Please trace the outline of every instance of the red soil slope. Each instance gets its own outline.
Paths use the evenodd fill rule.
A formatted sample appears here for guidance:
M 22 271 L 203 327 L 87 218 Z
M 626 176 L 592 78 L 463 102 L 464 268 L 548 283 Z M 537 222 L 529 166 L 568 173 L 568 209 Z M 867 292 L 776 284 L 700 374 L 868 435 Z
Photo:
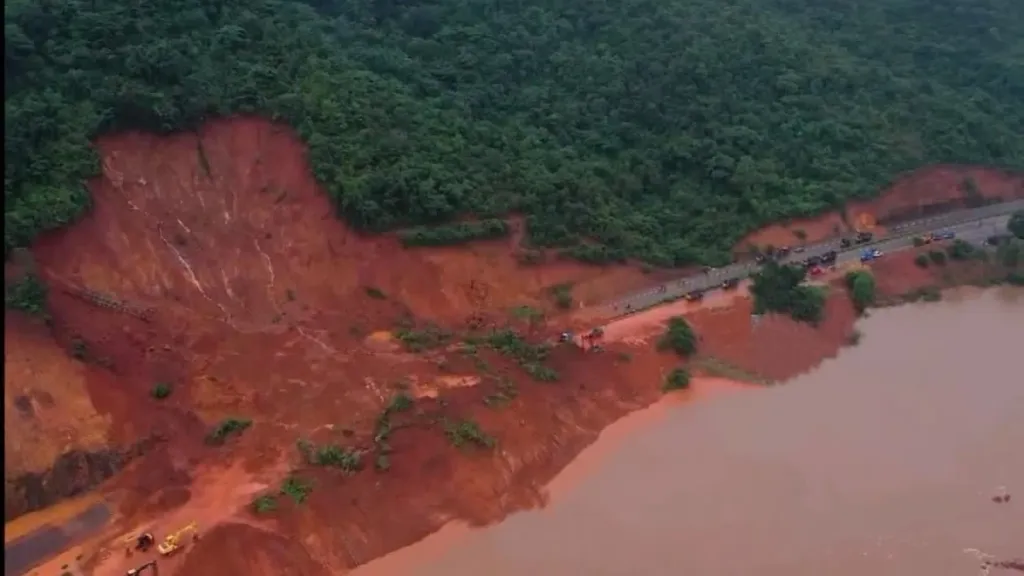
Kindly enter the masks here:
M 738 243 L 734 251 L 739 254 L 747 251 L 752 246 L 795 246 L 814 243 L 856 230 L 871 230 L 877 233 L 884 233 L 884 223 L 888 221 L 913 219 L 929 208 L 950 210 L 964 208 L 981 199 L 988 201 L 1016 199 L 1024 198 L 1024 179 L 1021 175 L 988 168 L 949 166 L 931 166 L 900 176 L 875 199 L 851 203 L 843 210 L 808 219 L 800 219 L 768 226 L 750 234 Z M 967 180 L 974 183 L 973 191 L 965 184 Z M 804 239 L 798 238 L 797 233 L 803 233 Z
M 211 123 L 198 134 L 162 138 L 132 133 L 100 140 L 104 175 L 92 184 L 95 208 L 82 222 L 42 239 L 33 249 L 36 265 L 51 289 L 50 304 L 58 344 L 32 346 L 32 332 L 5 322 L 5 333 L 27 357 L 12 369 L 71 347 L 84 361 L 59 360 L 85 376 L 37 380 L 52 395 L 67 396 L 66 419 L 83 430 L 77 434 L 123 447 L 153 434 L 164 440 L 107 486 L 119 496 L 121 529 L 151 528 L 160 534 L 196 518 L 209 532 L 166 572 L 192 575 L 246 573 L 255 576 L 288 573 L 281 557 L 295 557 L 291 569 L 303 574 L 338 573 L 423 537 L 453 517 L 489 523 L 514 510 L 544 504 L 543 485 L 611 421 L 658 398 L 665 373 L 680 361 L 639 339 L 611 344 L 608 354 L 586 353 L 572 346 L 559 347 L 548 363 L 563 375 L 558 383 L 536 383 L 504 358 L 482 351 L 474 359 L 451 350 L 411 356 L 379 336 L 402 322 L 434 321 L 459 331 L 482 314 L 495 323 L 507 321 L 509 308 L 524 304 L 551 310 L 550 286 L 572 281 L 577 301 L 591 304 L 644 283 L 643 274 L 626 268 L 595 268 L 561 261 L 531 268 L 518 264 L 507 240 L 451 249 L 403 250 L 393 237 L 361 237 L 342 224 L 309 173 L 302 147 L 290 131 L 258 119 L 236 119 Z M 706 351 L 745 369 L 778 379 L 803 371 L 840 346 L 854 317 L 840 296 L 830 300 L 828 322 L 817 331 L 781 318 L 769 318 L 752 328 L 748 303 L 692 315 Z M 404 385 L 414 390 L 441 390 L 416 403 L 417 422 L 392 434 L 391 470 L 346 476 L 337 470 L 301 470 L 294 443 L 301 437 L 359 447 L 371 446 L 374 423 L 391 396 Z M 293 467 L 315 484 L 306 504 L 285 502 L 266 520 L 254 519 L 243 509 L 255 493 L 269 488 Z M 495 451 L 454 450 L 445 439 L 440 419 L 472 418 L 500 440 Z M 206 447 L 201 440 L 212 424 L 230 415 L 253 419 L 253 427 L 224 447 Z M 41 434 L 53 447 L 60 446 L 59 425 L 16 428 L 4 445 L 25 446 L 29 434 Z M 116 545 L 86 560 L 97 575 L 125 573 Z M 497 391 L 498 374 L 515 383 L 519 395 L 501 408 L 487 408 L 482 400 Z M 171 383 L 174 394 L 160 402 L 149 396 L 155 382 Z M 11 463 L 26 470 L 39 465 L 21 450 Z M 370 286 L 388 295 L 384 300 L 370 296 Z M 450 386 L 479 378 L 478 386 Z M 236 522 L 212 529 L 231 517 Z

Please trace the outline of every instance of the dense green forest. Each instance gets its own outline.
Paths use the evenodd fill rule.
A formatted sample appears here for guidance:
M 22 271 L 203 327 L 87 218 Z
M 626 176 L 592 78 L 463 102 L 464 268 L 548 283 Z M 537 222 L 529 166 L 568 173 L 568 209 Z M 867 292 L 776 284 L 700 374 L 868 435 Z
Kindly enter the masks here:
M 90 201 L 82 180 L 98 172 L 98 160 L 88 142 L 102 132 L 130 128 L 157 131 L 192 129 L 207 117 L 255 112 L 291 123 L 309 144 L 312 167 L 346 221 L 366 231 L 440 225 L 468 215 L 490 220 L 515 210 L 528 216 L 528 241 L 597 262 L 633 256 L 657 265 L 720 261 L 740 234 L 770 220 L 819 212 L 849 198 L 869 196 L 898 172 L 933 162 L 979 162 L 1024 167 L 1024 3 L 1019 0 L 602 0 L 405 0 L 8 0 L 5 7 L 5 253 L 80 215 Z M 439 230 L 417 228 L 407 236 L 415 244 L 433 244 L 504 232 L 502 224 Z

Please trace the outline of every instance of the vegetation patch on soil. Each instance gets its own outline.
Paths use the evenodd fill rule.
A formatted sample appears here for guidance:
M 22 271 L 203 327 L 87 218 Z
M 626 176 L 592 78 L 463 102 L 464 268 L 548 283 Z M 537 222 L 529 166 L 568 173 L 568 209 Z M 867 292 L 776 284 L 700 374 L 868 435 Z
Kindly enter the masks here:
M 816 324 L 822 320 L 826 296 L 822 288 L 803 284 L 807 271 L 801 267 L 779 264 L 773 261 L 768 261 L 760 272 L 753 275 L 750 291 L 754 298 L 754 313 L 761 314 L 772 312 L 786 314 L 799 321 Z

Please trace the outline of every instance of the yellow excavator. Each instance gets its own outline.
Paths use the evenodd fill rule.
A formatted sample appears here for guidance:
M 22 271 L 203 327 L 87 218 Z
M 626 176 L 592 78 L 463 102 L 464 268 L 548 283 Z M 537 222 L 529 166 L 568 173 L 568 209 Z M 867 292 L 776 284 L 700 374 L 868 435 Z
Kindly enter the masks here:
M 186 534 L 191 532 L 193 540 L 198 540 L 198 527 L 196 521 L 191 523 L 175 532 L 168 535 L 158 547 L 159 553 L 164 556 L 168 556 L 184 547 L 182 541 L 182 537 Z

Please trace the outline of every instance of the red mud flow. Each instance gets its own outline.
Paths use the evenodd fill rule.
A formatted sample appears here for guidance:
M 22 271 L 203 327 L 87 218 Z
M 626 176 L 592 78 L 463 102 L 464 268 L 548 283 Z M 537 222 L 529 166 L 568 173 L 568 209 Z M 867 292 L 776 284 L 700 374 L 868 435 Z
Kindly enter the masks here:
M 476 361 L 451 350 L 411 355 L 381 335 L 402 325 L 434 322 L 458 332 L 470 323 L 505 324 L 513 307 L 527 305 L 548 311 L 554 325 L 566 320 L 552 303 L 550 287 L 571 282 L 577 305 L 587 307 L 643 285 L 650 279 L 631 267 L 596 267 L 561 261 L 526 267 L 516 260 L 513 239 L 445 249 L 403 249 L 393 236 L 365 237 L 344 226 L 309 171 L 304 149 L 292 131 L 263 120 L 240 118 L 211 122 L 198 133 L 163 137 L 132 133 L 100 139 L 103 175 L 91 184 L 95 207 L 79 223 L 44 237 L 32 250 L 38 273 L 49 285 L 54 339 L 19 320 L 4 320 L 9 353 L 5 359 L 5 417 L 23 419 L 5 434 L 8 470 L 39 471 L 28 437 L 50 455 L 68 447 L 126 446 L 153 434 L 163 441 L 102 488 L 120 505 L 110 543 L 144 525 L 162 534 L 198 518 L 206 536 L 161 574 L 287 574 L 275 558 L 293 555 L 338 574 L 418 540 L 455 518 L 485 525 L 514 511 L 546 504 L 545 485 L 610 423 L 661 398 L 663 376 L 681 360 L 654 348 L 650 327 L 608 345 L 607 353 L 591 354 L 570 346 L 558 348 L 548 363 L 562 375 L 558 383 L 536 383 L 505 358 L 481 350 Z M 701 335 L 705 353 L 768 379 L 782 379 L 806 370 L 837 350 L 853 325 L 852 311 L 838 292 L 830 301 L 825 323 L 817 331 L 782 318 L 766 318 L 754 327 L 745 298 L 727 306 L 685 311 Z M 390 471 L 376 472 L 371 461 L 359 475 L 301 469 L 295 445 L 301 437 L 359 448 L 371 447 L 375 421 L 396 391 L 424 391 L 416 409 L 454 419 L 471 419 L 500 440 L 495 451 L 459 451 L 450 446 L 440 425 L 397 429 L 391 439 Z M 247 510 L 256 486 L 272 491 L 293 467 L 315 484 L 305 504 L 283 503 L 269 519 L 256 518 Z M 204 445 L 203 437 L 215 423 L 230 416 L 252 419 L 252 427 L 221 448 Z M 481 378 L 482 366 L 515 384 L 519 395 L 497 410 L 483 403 L 497 392 L 496 378 Z M 123 566 L 101 560 L 120 552 L 118 543 L 86 550 L 94 575 L 117 574 Z M 213 545 L 223 540 L 242 557 L 215 562 Z M 156 383 L 169 383 L 174 393 L 160 402 L 149 394 Z M 7 413 L 18 396 L 28 396 L 33 412 Z M 808 230 L 829 229 L 827 224 L 802 223 Z

